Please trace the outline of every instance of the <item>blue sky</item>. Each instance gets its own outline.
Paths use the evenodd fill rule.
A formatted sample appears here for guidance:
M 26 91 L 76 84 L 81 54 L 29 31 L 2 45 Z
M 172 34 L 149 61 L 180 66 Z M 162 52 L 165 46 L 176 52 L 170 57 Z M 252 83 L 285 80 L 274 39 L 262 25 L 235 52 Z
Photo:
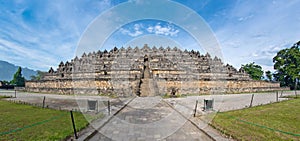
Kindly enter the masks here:
M 56 68 L 60 61 L 70 60 L 76 55 L 77 45 L 88 27 L 102 14 L 119 5 L 128 1 L 110 0 L 91 1 L 81 0 L 48 0 L 42 1 L 36 0 L 30 0 L 26 1 L 18 0 L 12 1 L 6 0 L 0 2 L 0 60 L 8 61 L 17 65 L 46 71 L 51 67 Z M 272 70 L 273 66 L 272 59 L 280 49 L 289 47 L 300 39 L 300 13 L 300 0 L 209 0 L 188 0 L 186 1 L 174 0 L 184 6 L 193 10 L 202 17 L 205 22 L 211 29 L 219 43 L 222 54 L 223 62 L 231 64 L 238 68 L 243 64 L 254 62 L 260 65 L 266 70 Z M 159 46 L 167 42 L 171 46 L 179 45 L 183 48 L 192 49 L 197 49 L 204 53 L 206 52 L 182 26 L 168 21 L 153 19 L 144 19 L 132 22 L 123 25 L 114 31 L 108 38 L 103 46 L 107 48 L 115 46 L 141 45 L 145 40 L 149 44 Z M 163 14 L 167 11 L 155 11 L 155 14 Z M 140 4 L 144 0 L 136 0 L 134 4 Z

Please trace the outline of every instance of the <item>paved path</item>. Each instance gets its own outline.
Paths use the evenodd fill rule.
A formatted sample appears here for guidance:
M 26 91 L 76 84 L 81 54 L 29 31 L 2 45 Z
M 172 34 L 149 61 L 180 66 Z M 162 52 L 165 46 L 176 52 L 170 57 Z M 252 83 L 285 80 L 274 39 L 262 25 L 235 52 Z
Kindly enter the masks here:
M 156 140 L 213 140 L 204 133 L 196 126 L 191 123 L 186 117 L 192 114 L 187 108 L 184 112 L 180 113 L 167 103 L 160 97 L 137 97 L 131 102 L 123 109 L 111 119 L 111 120 L 98 130 L 99 131 L 88 140 L 116 140 L 118 141 L 123 140 L 128 141 L 135 140 L 139 140 L 143 141 L 147 140 L 151 141 Z

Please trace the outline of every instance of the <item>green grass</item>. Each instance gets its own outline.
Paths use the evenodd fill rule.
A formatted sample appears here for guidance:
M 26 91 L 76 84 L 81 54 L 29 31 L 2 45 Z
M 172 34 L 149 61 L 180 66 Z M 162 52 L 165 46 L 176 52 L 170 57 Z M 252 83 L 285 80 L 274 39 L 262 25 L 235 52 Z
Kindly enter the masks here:
M 212 122 L 212 126 L 216 128 L 227 135 L 232 137 L 238 140 L 294 140 L 300 140 L 300 136 L 295 136 L 280 132 L 281 131 L 300 135 L 300 99 L 294 99 L 292 100 L 285 101 L 278 103 L 269 104 L 267 105 L 254 107 L 246 109 L 227 112 L 217 114 Z M 271 130 L 273 129 L 278 131 Z
M 287 95 L 289 96 L 284 96 L 281 98 L 286 98 L 299 99 L 300 97 L 300 95 L 295 96 L 297 95 Z
M 3 98 L 12 98 L 12 96 L 0 96 L 0 100 Z
M 8 102 L 9 101 L 0 100 L 0 140 L 62 140 L 68 136 L 73 136 L 73 130 L 71 121 L 70 116 L 70 112 L 66 111 L 61 111 L 50 109 L 44 109 L 27 105 Z M 82 113 L 77 112 L 73 112 L 76 124 L 77 131 L 87 126 L 88 123 Z M 8 134 L 4 134 L 4 132 L 8 132 L 17 129 L 17 130 Z

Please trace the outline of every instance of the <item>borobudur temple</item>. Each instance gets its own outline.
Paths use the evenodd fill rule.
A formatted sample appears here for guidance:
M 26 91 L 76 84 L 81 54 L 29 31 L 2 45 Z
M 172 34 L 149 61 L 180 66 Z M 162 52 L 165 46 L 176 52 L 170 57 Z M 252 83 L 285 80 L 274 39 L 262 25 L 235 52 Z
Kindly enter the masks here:
M 199 51 L 194 51 L 182 50 L 178 48 L 162 47 L 156 48 L 145 45 L 141 48 L 136 47 L 134 48 L 128 47 L 119 49 L 115 47 L 109 51 L 105 50 L 96 52 L 85 53 L 80 57 L 76 57 L 69 62 L 61 62 L 55 71 L 52 67 L 45 76 L 41 80 L 35 81 L 26 81 L 26 91 L 66 94 L 108 95 L 113 96 L 144 96 L 167 95 L 211 94 L 268 91 L 281 89 L 279 83 L 274 83 L 263 81 L 253 81 L 243 69 L 236 70 L 233 66 L 227 64 L 223 64 L 222 60 L 216 57 L 211 57 L 208 53 L 204 55 L 199 53 Z

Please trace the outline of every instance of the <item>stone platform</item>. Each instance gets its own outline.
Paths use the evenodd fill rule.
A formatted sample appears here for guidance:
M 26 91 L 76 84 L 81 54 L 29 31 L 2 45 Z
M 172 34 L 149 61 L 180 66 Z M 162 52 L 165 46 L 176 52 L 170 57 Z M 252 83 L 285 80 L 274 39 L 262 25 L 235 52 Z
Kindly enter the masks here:
M 253 81 L 243 69 L 238 70 L 229 64 L 225 64 L 216 56 L 210 56 L 208 53 L 204 55 L 197 51 L 192 50 L 190 51 L 167 47 L 167 48 L 160 47 L 160 48 L 153 47 L 151 48 L 146 45 L 142 48 L 114 48 L 109 51 L 105 50 L 96 52 L 85 53 L 80 57 L 76 57 L 69 62 L 61 62 L 56 70 L 51 67 L 49 71 L 41 80 L 35 81 L 27 81 L 25 85 L 26 91 L 31 92 L 41 92 L 65 94 L 100 95 L 114 96 L 114 97 L 147 96 L 179 95 L 225 93 L 230 93 L 253 92 L 280 90 L 280 84 L 263 81 Z

